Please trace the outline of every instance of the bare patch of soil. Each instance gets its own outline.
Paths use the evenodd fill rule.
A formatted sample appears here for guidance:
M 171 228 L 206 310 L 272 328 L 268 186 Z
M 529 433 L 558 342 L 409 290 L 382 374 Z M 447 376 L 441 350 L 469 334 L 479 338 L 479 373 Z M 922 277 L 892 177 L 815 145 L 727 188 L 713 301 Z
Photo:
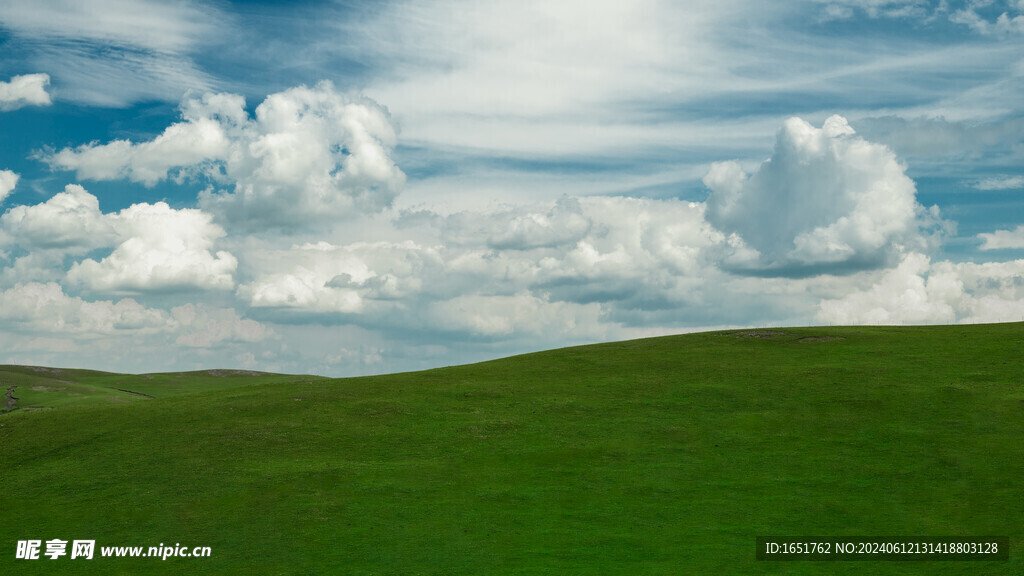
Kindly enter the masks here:
M 810 336 L 806 337 L 803 337 L 797 340 L 797 342 L 802 343 L 822 342 L 840 340 L 845 340 L 846 338 L 842 336 Z
M 730 334 L 737 338 L 772 338 L 785 336 L 786 332 L 775 330 L 748 330 L 744 331 L 734 332 Z
M 25 366 L 26 369 L 36 372 L 40 373 L 44 373 L 56 375 L 60 375 L 64 373 L 63 369 L 35 366 Z
M 205 372 L 211 376 L 259 376 L 263 374 L 261 372 L 245 370 L 212 369 Z
M 66 390 L 66 387 L 54 387 L 42 385 L 34 385 L 31 389 L 35 391 L 45 391 L 43 392 L 53 391 Z

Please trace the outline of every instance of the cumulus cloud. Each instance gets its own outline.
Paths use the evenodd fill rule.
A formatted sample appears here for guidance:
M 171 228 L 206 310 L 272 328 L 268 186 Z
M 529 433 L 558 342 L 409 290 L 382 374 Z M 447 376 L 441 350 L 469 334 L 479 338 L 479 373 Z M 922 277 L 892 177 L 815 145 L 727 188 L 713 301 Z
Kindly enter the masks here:
M 573 246 L 559 252 L 547 254 L 537 261 L 536 283 L 559 299 L 583 303 L 604 300 L 617 301 L 626 306 L 648 306 L 652 301 L 683 300 L 692 295 L 687 287 L 703 275 L 709 261 L 708 251 L 723 243 L 723 236 L 706 222 L 702 204 L 670 200 L 654 200 L 618 197 L 580 199 L 586 215 L 593 223 L 590 232 Z
M 207 175 L 218 185 L 224 182 L 231 187 L 223 191 L 212 186 L 200 195 L 201 206 L 239 227 L 261 230 L 270 227 L 296 229 L 365 212 L 375 212 L 389 206 L 404 184 L 405 177 L 389 156 L 397 138 L 384 109 L 368 99 L 353 99 L 336 92 L 331 83 L 323 82 L 312 88 L 301 86 L 268 96 L 249 118 L 240 95 L 210 94 L 185 99 L 181 105 L 182 121 L 174 124 L 152 141 L 139 143 L 121 140 L 105 144 L 91 143 L 49 154 L 45 158 L 54 169 L 75 170 L 80 178 L 103 180 L 124 178 L 151 185 L 171 176 Z
M 106 292 L 161 291 L 188 288 L 229 289 L 234 287 L 233 273 L 237 266 L 236 257 L 225 251 L 213 252 L 215 242 L 226 233 L 211 221 L 213 216 L 198 209 L 172 209 L 164 202 L 135 204 L 117 213 L 105 214 L 101 212 L 97 198 L 78 185 L 68 185 L 65 189 L 42 204 L 12 207 L 0 218 L 5 244 L 18 246 L 29 252 L 15 264 L 24 268 L 44 263 L 59 265 L 63 260 L 62 255 L 83 255 L 93 250 L 112 248 L 112 252 L 100 261 L 85 259 L 72 265 L 66 276 L 70 282 L 94 291 Z M 59 253 L 57 257 L 45 256 L 49 252 Z
M 1024 318 L 1024 260 L 983 264 L 940 262 L 934 265 L 927 256 L 919 253 L 908 253 L 896 268 L 887 271 L 869 287 L 838 298 L 822 300 L 819 305 L 818 320 L 836 324 L 927 324 L 957 322 L 968 323 L 1020 321 Z
M 921 231 L 938 225 L 938 208 L 926 211 L 915 201 L 916 187 L 890 149 L 858 137 L 843 117 L 831 116 L 819 130 L 799 118 L 788 119 L 778 134 L 773 156 L 748 176 L 736 162 L 714 163 L 703 180 L 710 192 L 707 202 L 707 220 L 725 234 L 735 234 L 745 249 L 756 251 L 756 263 L 733 266 L 737 270 L 769 275 L 806 275 L 825 272 L 839 273 L 882 266 L 903 246 L 922 248 L 927 240 Z
M 218 121 L 210 117 L 192 117 L 183 122 L 174 124 L 152 141 L 135 144 L 128 140 L 116 140 L 104 145 L 92 143 L 62 150 L 45 158 L 52 168 L 66 170 L 75 170 L 79 178 L 94 180 L 109 180 L 125 178 L 151 186 L 166 178 L 170 169 L 189 167 L 208 161 L 225 160 L 229 150 L 229 141 L 224 128 Z M 239 96 L 234 98 L 238 111 L 244 110 L 244 102 Z M 186 108 L 186 118 L 191 109 Z
M 10 170 L 0 170 L 0 202 L 1 204 L 15 188 L 20 177 L 18 174 Z
M 30 74 L 13 77 L 9 82 L 0 81 L 0 111 L 8 111 L 31 105 L 40 106 L 46 106 L 51 104 L 51 99 L 46 89 L 50 79 L 48 74 Z
M 185 288 L 229 289 L 234 287 L 233 273 L 237 266 L 237 258 L 225 251 L 211 252 L 215 241 L 224 235 L 223 229 L 212 223 L 212 216 L 197 209 L 172 209 L 165 202 L 136 204 L 108 217 L 111 224 L 118 230 L 121 240 L 110 255 L 98 262 L 89 258 L 73 265 L 66 276 L 70 282 L 98 291 L 116 291 L 172 290 Z
M 984 250 L 1011 249 L 1024 248 L 1024 224 L 1013 230 L 997 230 L 992 233 L 982 233 L 977 236 L 983 242 L 979 249 Z
M 150 309 L 129 298 L 116 301 L 88 301 L 65 294 L 62 287 L 56 283 L 33 283 L 17 285 L 0 293 L 0 318 L 21 328 L 55 334 L 73 334 L 85 336 L 93 336 L 129 333 L 153 332 L 161 329 L 167 321 L 166 314 L 158 310 Z
M 506 307 L 521 311 L 549 310 L 569 326 L 567 318 L 576 313 L 592 318 L 597 303 L 614 303 L 600 308 L 603 313 L 612 307 L 650 309 L 695 304 L 715 254 L 709 251 L 727 241 L 703 219 L 703 204 L 618 197 L 561 198 L 556 202 L 460 213 L 447 217 L 413 214 L 400 224 L 404 232 L 421 237 L 421 242 L 357 242 L 338 246 L 325 242 L 303 244 L 289 249 L 246 255 L 246 271 L 254 278 L 240 286 L 238 296 L 252 306 L 300 316 L 333 314 L 368 327 L 403 323 L 408 329 L 458 331 L 495 336 L 507 327 L 525 326 L 524 320 L 512 320 Z M 440 319 L 462 308 L 473 311 L 479 323 Z M 524 227 L 538 232 L 534 238 L 520 235 Z M 581 316 L 577 326 L 592 325 Z
M 866 291 L 856 292 L 839 299 L 822 301 L 818 317 L 833 324 L 921 324 L 949 322 L 955 319 L 955 311 L 947 302 L 949 294 L 960 290 L 950 290 L 945 277 L 933 279 L 924 277 L 930 265 L 928 257 L 915 253 L 909 255 L 894 269 L 887 272 L 879 282 Z
M 368 307 L 379 309 L 379 304 L 404 299 L 413 300 L 424 287 L 424 283 L 439 280 L 444 275 L 442 258 L 436 248 L 422 246 L 410 241 L 400 243 L 380 242 L 371 243 L 361 242 L 340 246 L 321 241 L 292 247 L 288 250 L 276 250 L 250 255 L 250 268 L 257 274 L 254 280 L 239 287 L 238 296 L 256 308 L 280 308 L 306 312 L 345 314 L 364 313 Z
M 112 223 L 100 210 L 98 199 L 79 185 L 72 184 L 45 202 L 37 205 L 23 205 L 10 208 L 0 219 L 3 230 L 18 244 L 30 251 L 41 249 L 63 249 L 73 253 L 83 253 L 95 248 L 110 245 L 118 235 Z
M 485 245 L 493 248 L 522 250 L 571 244 L 581 239 L 589 232 L 592 222 L 583 212 L 579 199 L 563 196 L 546 212 L 539 212 L 533 207 L 522 206 L 483 214 L 476 212 L 460 212 L 446 217 L 444 227 L 444 237 L 447 241 L 465 245 Z

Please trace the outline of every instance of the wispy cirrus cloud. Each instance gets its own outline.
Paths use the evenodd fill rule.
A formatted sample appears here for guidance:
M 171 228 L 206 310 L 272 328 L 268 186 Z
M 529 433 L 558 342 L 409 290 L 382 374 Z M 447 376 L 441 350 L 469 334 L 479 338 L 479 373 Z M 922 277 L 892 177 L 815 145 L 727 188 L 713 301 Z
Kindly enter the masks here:
M 12 33 L 7 48 L 22 54 L 28 62 L 52 75 L 60 84 L 60 98 L 103 106 L 124 106 L 142 99 L 178 99 L 184 90 L 209 88 L 214 80 L 195 65 L 193 56 L 203 44 L 216 41 L 218 31 L 222 32 L 230 26 L 225 14 L 211 6 L 188 1 L 169 2 L 116 0 L 109 2 L 78 2 L 70 0 L 42 0 L 38 2 L 13 2 L 0 4 L 0 27 Z
M 1024 189 L 1024 176 L 1007 176 L 997 176 L 986 178 L 973 182 L 972 185 L 975 189 L 984 191 L 997 190 L 1003 190 Z

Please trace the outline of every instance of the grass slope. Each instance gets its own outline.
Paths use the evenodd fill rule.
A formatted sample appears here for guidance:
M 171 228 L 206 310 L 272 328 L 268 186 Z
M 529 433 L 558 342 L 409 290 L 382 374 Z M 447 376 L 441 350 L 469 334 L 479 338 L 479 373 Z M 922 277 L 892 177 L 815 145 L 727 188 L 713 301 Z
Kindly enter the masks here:
M 37 410 L 75 405 L 114 404 L 182 394 L 260 384 L 280 383 L 321 379 L 317 376 L 296 376 L 237 370 L 219 370 L 131 375 L 88 370 L 25 366 L 0 365 L 0 388 L 8 399 L 12 396 L 16 399 L 10 410 L 6 410 L 7 400 L 0 405 L 0 411 Z
M 17 411 L 0 417 L 0 573 L 37 574 L 960 574 L 1024 574 L 1024 324 L 911 328 L 809 328 L 705 333 L 565 349 L 465 366 L 387 376 L 258 385 L 176 395 L 144 402 L 72 406 L 50 411 Z M 757 562 L 753 542 L 756 536 L 1002 535 L 1012 539 L 1010 562 Z M 16 541 L 30 539 L 95 539 L 98 546 L 210 545 L 211 558 L 122 558 L 14 560 Z

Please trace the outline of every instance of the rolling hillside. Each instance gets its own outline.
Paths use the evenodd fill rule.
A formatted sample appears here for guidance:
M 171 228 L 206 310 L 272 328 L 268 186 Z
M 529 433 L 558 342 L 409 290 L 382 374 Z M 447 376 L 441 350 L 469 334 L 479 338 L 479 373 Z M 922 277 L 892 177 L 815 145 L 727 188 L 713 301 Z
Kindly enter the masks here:
M 0 380 L 17 382 L 18 409 L 0 416 L 0 574 L 26 574 L 1020 574 L 1024 567 L 1024 323 L 970 326 L 766 329 L 703 333 L 570 348 L 438 370 L 349 379 L 216 373 L 134 376 L 66 370 L 59 374 L 20 367 L 0 367 Z M 755 537 L 864 536 L 1008 536 L 1009 562 L 769 562 L 755 560 Z M 96 540 L 95 559 L 15 559 L 16 543 L 28 539 Z M 166 546 L 211 547 L 209 558 L 100 558 L 100 546 Z M 55 409 L 27 410 L 34 403 Z

